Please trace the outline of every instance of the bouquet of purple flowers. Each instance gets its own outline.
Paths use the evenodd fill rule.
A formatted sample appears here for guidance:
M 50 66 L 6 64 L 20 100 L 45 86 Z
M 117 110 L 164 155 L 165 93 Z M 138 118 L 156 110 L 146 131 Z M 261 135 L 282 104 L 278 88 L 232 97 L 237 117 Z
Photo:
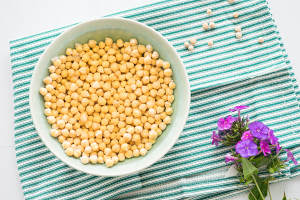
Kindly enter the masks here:
M 245 183 L 250 188 L 249 199 L 252 200 L 264 200 L 268 192 L 271 200 L 271 195 L 269 191 L 269 182 L 275 178 L 271 175 L 276 172 L 280 172 L 280 170 L 286 167 L 285 162 L 292 160 L 296 166 L 298 164 L 291 151 L 287 149 L 284 150 L 287 154 L 287 160 L 282 160 L 278 157 L 283 150 L 280 145 L 278 139 L 274 134 L 274 131 L 260 121 L 250 122 L 248 117 L 241 117 L 240 114 L 241 110 L 248 108 L 248 106 L 237 106 L 233 109 L 230 109 L 231 112 L 238 112 L 238 116 L 234 117 L 230 115 L 224 118 L 220 118 L 218 121 L 218 132 L 213 131 L 212 140 L 212 144 L 217 146 L 221 143 L 226 146 L 232 146 L 231 153 L 225 154 L 225 163 L 234 163 L 235 169 L 237 170 L 241 183 Z M 258 172 L 267 172 L 268 176 L 260 177 Z

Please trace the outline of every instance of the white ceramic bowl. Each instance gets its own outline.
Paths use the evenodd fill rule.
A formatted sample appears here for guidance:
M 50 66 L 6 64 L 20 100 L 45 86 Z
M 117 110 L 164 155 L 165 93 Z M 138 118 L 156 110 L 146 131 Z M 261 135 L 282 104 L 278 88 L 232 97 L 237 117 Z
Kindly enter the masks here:
M 42 55 L 34 70 L 30 88 L 30 105 L 31 113 L 36 130 L 44 143 L 50 150 L 54 154 L 63 162 L 72 167 L 83 172 L 100 176 L 118 176 L 131 174 L 139 171 L 153 164 L 167 153 L 175 143 L 184 127 L 188 115 L 190 99 L 190 89 L 185 69 L 182 62 L 174 49 L 166 39 L 162 35 L 151 28 L 139 22 L 121 18 L 103 18 L 86 22 L 75 26 L 63 33 L 52 42 Z M 66 47 L 73 47 L 76 42 L 84 43 L 91 39 L 99 41 L 111 36 L 114 40 L 120 38 L 127 41 L 131 38 L 137 38 L 140 44 L 151 44 L 155 50 L 159 52 L 161 58 L 170 62 L 173 73 L 173 78 L 176 84 L 176 88 L 174 92 L 175 99 L 172 105 L 174 111 L 172 115 L 172 121 L 163 132 L 146 156 L 142 157 L 128 159 L 108 169 L 105 165 L 96 164 L 96 165 L 91 164 L 83 165 L 80 160 L 72 157 L 68 157 L 64 152 L 59 142 L 49 134 L 50 128 L 46 118 L 43 113 L 44 109 L 44 103 L 43 99 L 39 93 L 39 88 L 43 86 L 43 78 L 47 76 L 51 58 L 64 54 Z

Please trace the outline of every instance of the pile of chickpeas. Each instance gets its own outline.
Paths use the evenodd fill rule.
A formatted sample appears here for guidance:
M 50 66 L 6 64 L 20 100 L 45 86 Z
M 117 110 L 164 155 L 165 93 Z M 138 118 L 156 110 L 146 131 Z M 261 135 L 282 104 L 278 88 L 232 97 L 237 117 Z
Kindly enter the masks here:
M 44 99 L 44 112 L 51 127 L 50 134 L 60 142 L 66 154 L 80 159 L 83 164 L 92 163 L 105 163 L 108 168 L 128 158 L 145 156 L 162 132 L 171 121 L 172 109 L 171 105 L 174 100 L 173 91 L 176 85 L 172 79 L 172 70 L 169 62 L 159 58 L 159 53 L 153 50 L 152 46 L 139 44 L 135 38 L 125 42 L 121 39 L 114 41 L 110 38 L 105 38 L 105 41 L 98 42 L 91 40 L 84 44 L 75 44 L 75 49 L 67 48 L 65 54 L 52 59 L 52 64 L 49 68 L 49 75 L 43 79 L 45 87 L 40 88 L 40 93 Z

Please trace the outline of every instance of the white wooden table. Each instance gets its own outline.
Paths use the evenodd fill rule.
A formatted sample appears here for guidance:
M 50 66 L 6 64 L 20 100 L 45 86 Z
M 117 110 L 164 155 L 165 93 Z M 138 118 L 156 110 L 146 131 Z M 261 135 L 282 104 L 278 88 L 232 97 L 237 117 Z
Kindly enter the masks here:
M 1 126 L 0 153 L 0 199 L 9 199 L 11 200 L 24 199 L 16 167 L 16 161 L 14 148 L 13 129 L 13 110 L 12 83 L 10 67 L 8 41 L 14 39 L 36 33 L 77 22 L 84 21 L 97 18 L 104 15 L 158 1 L 159 0 L 149 0 L 145 1 L 137 0 L 110 0 L 106 1 L 94 0 L 79 1 L 71 0 L 1 0 L 0 7 L 0 78 L 0 103 L 1 109 L 0 122 Z M 297 79 L 300 80 L 300 54 L 298 49 L 300 46 L 300 30 L 299 26 L 300 12 L 300 0 L 269 0 L 271 10 L 281 33 L 291 61 L 295 68 Z M 281 199 L 284 190 L 290 198 L 300 198 L 300 176 L 289 181 L 278 183 L 271 186 L 273 200 Z M 233 199 L 247 199 L 246 195 L 242 195 Z

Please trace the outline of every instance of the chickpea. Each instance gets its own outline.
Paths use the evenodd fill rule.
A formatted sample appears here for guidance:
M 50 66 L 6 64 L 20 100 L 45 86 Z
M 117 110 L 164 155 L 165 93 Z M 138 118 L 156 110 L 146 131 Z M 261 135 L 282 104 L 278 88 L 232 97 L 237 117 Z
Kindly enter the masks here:
M 209 28 L 209 26 L 207 22 L 204 22 L 202 25 L 202 26 L 204 30 L 208 30 Z
M 114 41 L 108 37 L 103 41 L 90 40 L 83 44 L 76 43 L 74 48 L 66 49 L 65 54 L 52 59 L 52 64 L 48 67 L 49 75 L 43 79 L 44 85 L 39 91 L 45 100 L 44 104 L 45 108 L 44 112 L 48 122 L 53 127 L 50 131 L 51 136 L 58 139 L 67 155 L 79 158 L 82 164 L 100 164 L 105 163 L 108 168 L 130 157 L 145 156 L 161 133 L 171 121 L 172 109 L 171 104 L 174 100 L 173 90 L 177 87 L 172 79 L 172 70 L 169 62 L 161 59 L 159 54 L 150 44 L 142 45 L 134 38 L 126 42 L 121 39 Z M 207 28 L 212 28 L 213 22 L 210 22 Z M 191 39 L 190 43 L 195 45 L 195 41 Z

